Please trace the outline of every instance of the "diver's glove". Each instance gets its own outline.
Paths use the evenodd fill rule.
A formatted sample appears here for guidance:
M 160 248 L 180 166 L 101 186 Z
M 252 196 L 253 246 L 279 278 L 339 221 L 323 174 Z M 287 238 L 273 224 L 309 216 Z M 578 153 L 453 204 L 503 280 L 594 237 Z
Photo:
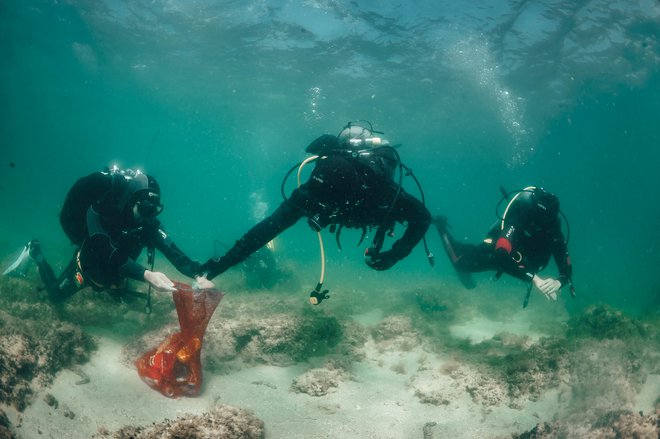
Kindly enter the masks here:
M 365 252 L 365 263 L 371 268 L 380 271 L 386 270 L 390 268 L 397 263 L 399 259 L 392 249 L 384 252 L 380 252 L 373 248 L 368 248 Z
M 153 272 L 145 269 L 144 276 L 144 280 L 153 286 L 156 290 L 168 292 L 177 290 L 176 289 L 173 282 L 163 273 L 159 272 Z
M 193 282 L 192 287 L 194 290 L 199 290 L 210 289 L 214 287 L 214 284 L 204 276 L 196 276 Z
M 536 288 L 548 299 L 557 301 L 557 295 L 562 286 L 560 281 L 552 278 L 544 279 L 535 274 L 532 280 Z
M 202 276 L 206 278 L 210 281 L 215 277 L 224 272 L 227 268 L 223 267 L 222 259 L 216 259 L 212 258 L 201 265 L 197 274 L 198 276 Z

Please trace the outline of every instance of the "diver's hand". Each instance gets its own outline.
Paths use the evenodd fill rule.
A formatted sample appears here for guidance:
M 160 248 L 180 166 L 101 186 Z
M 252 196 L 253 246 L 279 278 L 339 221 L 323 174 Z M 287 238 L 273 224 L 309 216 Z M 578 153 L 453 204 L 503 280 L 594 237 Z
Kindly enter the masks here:
M 153 272 L 145 269 L 144 276 L 144 280 L 150 284 L 155 288 L 160 291 L 175 291 L 174 283 L 164 274 L 160 272 Z
M 399 259 L 397 258 L 392 250 L 390 250 L 383 252 L 378 252 L 375 250 L 370 248 L 365 251 L 365 263 L 373 269 L 380 271 L 386 270 L 390 268 L 397 263 Z
M 533 281 L 536 288 L 548 299 L 557 300 L 557 295 L 561 287 L 561 282 L 555 279 L 551 278 L 544 279 L 534 274 Z
M 210 259 L 203 263 L 199 268 L 199 272 L 204 273 L 206 273 L 210 271 L 213 266 L 213 265 L 217 264 L 217 262 L 214 258 L 210 258 Z
M 192 284 L 193 289 L 210 289 L 214 287 L 214 283 L 206 278 L 206 276 L 198 276 L 194 278 L 193 286 Z
M 221 274 L 229 268 L 226 263 L 220 263 L 224 260 L 222 258 L 218 259 L 212 258 L 201 265 L 198 272 L 203 274 L 201 275 L 210 280 Z

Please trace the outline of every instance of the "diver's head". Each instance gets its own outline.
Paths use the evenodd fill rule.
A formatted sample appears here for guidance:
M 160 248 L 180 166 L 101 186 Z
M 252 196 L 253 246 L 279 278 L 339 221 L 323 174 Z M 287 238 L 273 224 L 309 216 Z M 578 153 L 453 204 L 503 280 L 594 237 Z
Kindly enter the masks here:
M 328 134 L 321 135 L 310 143 L 306 148 L 305 151 L 312 154 L 323 155 L 340 151 L 357 151 L 379 146 L 390 146 L 389 141 L 373 134 L 383 134 L 382 132 L 374 131 L 370 122 L 366 121 L 353 121 L 346 124 L 337 136 Z
M 390 143 L 378 136 L 374 136 L 374 133 L 382 134 L 382 133 L 374 131 L 371 122 L 361 120 L 357 121 L 348 122 L 337 136 L 339 145 L 342 148 L 350 150 L 363 149 L 375 146 L 384 146 Z
M 126 184 L 119 199 L 119 208 L 121 212 L 132 217 L 138 222 L 146 221 L 154 218 L 161 213 L 163 206 L 161 202 L 160 188 L 158 182 L 152 177 L 138 171 L 133 173 L 124 173 Z
M 558 219 L 560 204 L 557 196 L 544 190 L 543 188 L 534 188 L 531 194 L 532 208 L 532 219 L 537 225 L 543 228 L 547 228 L 555 224 Z
M 163 205 L 161 202 L 161 198 L 159 185 L 153 177 L 147 176 L 149 184 L 148 188 L 137 192 L 134 197 L 135 201 L 132 208 L 134 218 L 139 222 L 153 219 L 161 213 L 163 209 Z

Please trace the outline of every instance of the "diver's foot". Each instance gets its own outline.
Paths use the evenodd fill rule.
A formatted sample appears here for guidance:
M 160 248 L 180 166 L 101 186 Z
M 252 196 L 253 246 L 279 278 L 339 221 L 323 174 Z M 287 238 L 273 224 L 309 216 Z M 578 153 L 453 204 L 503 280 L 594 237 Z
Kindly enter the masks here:
M 477 285 L 471 274 L 468 272 L 462 271 L 458 269 L 456 269 L 459 279 L 462 285 L 467 289 L 474 289 Z
M 447 233 L 447 229 L 449 228 L 447 217 L 443 216 L 433 216 L 432 219 L 432 224 L 434 224 L 438 231 L 438 232 L 442 234 Z
M 32 260 L 36 255 L 41 256 L 40 246 L 38 240 L 32 240 L 27 243 L 16 260 L 3 272 L 3 275 L 18 277 L 25 277 L 32 261 Z
M 44 257 L 41 251 L 40 243 L 37 239 L 33 239 L 25 246 L 28 247 L 29 254 L 32 259 L 36 261 Z
M 441 240 L 443 247 L 463 286 L 467 289 L 472 289 L 476 287 L 476 283 L 470 273 L 461 269 L 458 263 L 462 256 L 462 254 L 457 254 L 456 249 L 456 244 L 445 228 L 441 230 L 440 226 L 435 222 L 437 218 L 440 218 L 444 220 L 444 226 L 447 227 L 446 219 L 445 217 L 434 217 L 433 220 L 437 227 L 441 235 Z

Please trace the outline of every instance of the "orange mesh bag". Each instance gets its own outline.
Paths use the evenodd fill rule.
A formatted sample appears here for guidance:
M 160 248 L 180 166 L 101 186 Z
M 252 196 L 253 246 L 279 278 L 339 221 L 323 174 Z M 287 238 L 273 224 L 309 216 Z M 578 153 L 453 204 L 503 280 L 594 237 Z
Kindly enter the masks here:
M 175 398 L 181 396 L 196 396 L 200 393 L 202 381 L 201 352 L 203 337 L 210 319 L 223 296 L 222 292 L 214 289 L 194 290 L 188 285 L 179 282 L 175 282 L 176 291 L 172 292 L 181 330 L 168 337 L 155 349 L 148 351 L 135 362 L 140 377 L 151 387 L 168 397 Z

